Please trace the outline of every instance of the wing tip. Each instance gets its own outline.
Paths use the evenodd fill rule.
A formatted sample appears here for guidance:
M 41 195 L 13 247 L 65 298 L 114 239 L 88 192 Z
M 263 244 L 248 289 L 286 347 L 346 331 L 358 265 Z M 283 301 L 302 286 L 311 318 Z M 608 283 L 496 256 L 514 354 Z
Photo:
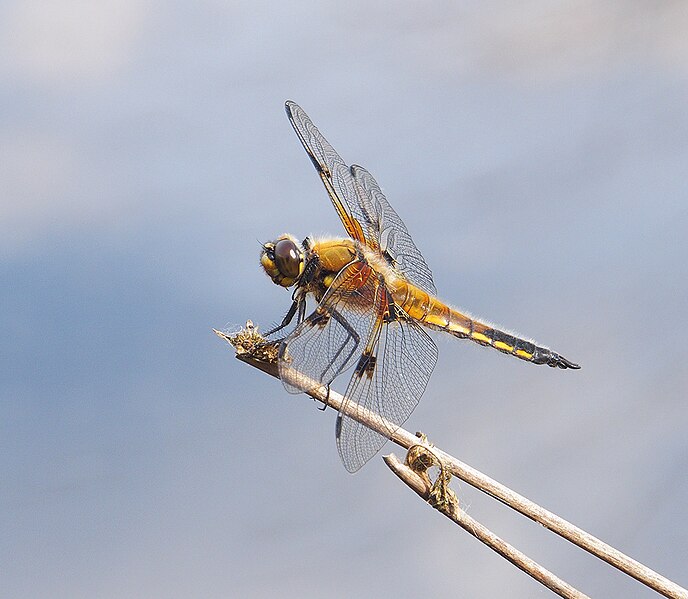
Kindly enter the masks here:
M 293 115 L 294 109 L 300 108 L 297 103 L 289 99 L 285 101 L 285 110 L 289 118 L 293 118 Z

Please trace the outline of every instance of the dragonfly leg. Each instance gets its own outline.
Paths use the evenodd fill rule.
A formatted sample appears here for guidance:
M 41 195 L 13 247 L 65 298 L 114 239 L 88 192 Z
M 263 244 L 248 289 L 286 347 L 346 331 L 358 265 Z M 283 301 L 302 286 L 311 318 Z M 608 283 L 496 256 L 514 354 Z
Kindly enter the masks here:
M 301 299 L 300 297 L 299 299 L 299 305 L 298 310 L 297 323 L 301 323 L 305 319 L 306 303 L 305 298 Z
M 318 406 L 317 406 L 320 411 L 324 411 L 327 409 L 329 400 L 330 392 L 330 385 L 329 383 L 326 385 L 327 391 L 325 403 L 323 403 L 322 407 Z
M 342 363 L 343 366 L 347 364 L 358 347 L 360 341 L 360 337 L 352 325 L 340 313 L 335 310 L 331 310 L 331 315 L 345 330 L 348 334 L 348 338 L 340 345 L 333 357 L 332 362 L 337 361 L 351 339 L 353 341 L 351 348 Z M 341 369 L 339 372 L 335 373 L 331 380 L 335 378 L 341 373 Z M 321 379 L 324 377 L 325 371 L 321 372 Z M 329 382 L 328 384 L 328 394 L 329 392 Z M 329 368 L 328 364 L 325 369 Z
M 299 296 L 294 299 L 290 307 L 282 321 L 281 324 L 275 327 L 264 334 L 265 337 L 268 337 L 288 326 L 292 321 L 298 310 L 299 314 L 298 322 L 303 321 L 302 315 L 305 311 L 305 298 Z

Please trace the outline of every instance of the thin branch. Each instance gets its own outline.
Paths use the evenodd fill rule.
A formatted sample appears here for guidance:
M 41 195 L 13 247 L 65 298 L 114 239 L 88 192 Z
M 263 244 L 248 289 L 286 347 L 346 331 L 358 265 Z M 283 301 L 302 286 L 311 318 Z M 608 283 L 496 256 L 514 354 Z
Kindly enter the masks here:
M 599 539 L 482 473 L 439 449 L 435 449 L 439 459 L 445 461 L 454 475 L 464 481 L 559 535 L 574 544 L 646 585 L 664 596 L 674 599 L 688 599 L 688 590 L 682 587 Z
M 449 469 L 453 475 L 538 523 L 665 596 L 674 599 L 688 599 L 688 591 L 673 582 L 593 536 L 443 451 L 425 444 Z M 276 346 L 266 343 L 249 320 L 245 330 L 233 335 L 214 330 L 217 335 L 235 347 L 238 359 L 279 379 Z M 345 414 L 379 433 L 388 437 L 388 430 L 393 430 L 395 425 L 384 420 L 378 415 L 357 406 L 353 409 L 349 406 Z M 311 397 L 339 411 L 343 408 L 344 398 L 334 391 L 314 382 L 313 390 L 308 392 Z M 417 437 L 399 426 L 390 438 L 393 442 L 408 450 L 411 446 L 423 444 Z
M 459 507 L 458 501 L 449 501 L 441 505 L 433 504 L 432 499 L 432 486 L 430 481 L 399 460 L 395 455 L 391 454 L 383 458 L 385 462 L 396 475 L 421 497 L 462 528 L 530 576 L 560 596 L 569 599 L 585 599 L 589 597 L 582 593 L 503 540 L 470 516 Z

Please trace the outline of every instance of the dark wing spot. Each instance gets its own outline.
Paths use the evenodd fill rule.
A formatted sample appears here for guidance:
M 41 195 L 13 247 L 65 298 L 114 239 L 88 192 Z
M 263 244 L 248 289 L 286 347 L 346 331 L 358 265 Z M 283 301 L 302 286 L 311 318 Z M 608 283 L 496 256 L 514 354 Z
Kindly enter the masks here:
M 319 306 L 312 314 L 308 316 L 307 320 L 313 325 L 323 328 L 327 325 L 331 316 L 331 312 Z
M 355 370 L 355 374 L 359 377 L 361 377 L 365 374 L 368 378 L 372 378 L 375 369 L 377 357 L 375 356 L 364 352 L 361 356 Z

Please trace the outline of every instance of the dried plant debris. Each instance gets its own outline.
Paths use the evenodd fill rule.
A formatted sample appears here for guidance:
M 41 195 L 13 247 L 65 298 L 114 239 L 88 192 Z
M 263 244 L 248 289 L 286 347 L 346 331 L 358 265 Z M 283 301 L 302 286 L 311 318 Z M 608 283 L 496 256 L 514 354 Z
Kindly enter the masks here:
M 422 445 L 414 445 L 408 449 L 406 461 L 410 468 L 425 480 L 429 488 L 429 494 L 428 501 L 430 505 L 444 512 L 449 514 L 458 508 L 458 498 L 449 486 L 452 475 L 444 462 L 438 458 L 432 450 Z M 431 481 L 428 470 L 434 466 L 438 467 L 439 471 L 435 481 Z M 415 433 L 423 442 L 428 443 L 426 435 L 420 433 Z
M 262 362 L 273 363 L 277 362 L 278 345 L 266 339 L 259 333 L 258 328 L 252 321 L 248 320 L 245 326 L 237 332 L 232 333 L 220 331 L 213 329 L 216 334 L 234 347 L 238 356 L 245 356 Z

